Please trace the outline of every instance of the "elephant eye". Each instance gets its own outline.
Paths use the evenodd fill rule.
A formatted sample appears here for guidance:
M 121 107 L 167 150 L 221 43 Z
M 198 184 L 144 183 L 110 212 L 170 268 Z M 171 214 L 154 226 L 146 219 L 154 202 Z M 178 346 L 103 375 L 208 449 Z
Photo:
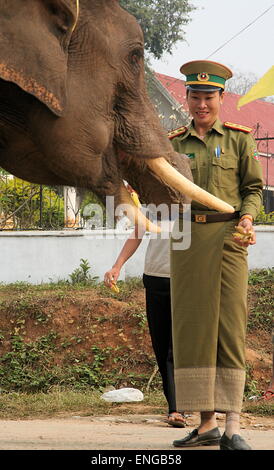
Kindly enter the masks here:
M 58 14 L 58 10 L 56 6 L 57 5 L 51 4 L 49 4 L 49 10 L 53 15 L 57 15 Z
M 65 32 L 69 29 L 71 21 L 69 15 L 65 9 L 60 7 L 58 4 L 58 6 L 54 3 L 50 3 L 49 2 L 48 7 L 50 14 L 54 16 L 55 22 L 57 27 L 61 32 Z
M 139 64 L 141 60 L 144 56 L 143 49 L 139 48 L 138 49 L 134 49 L 130 54 L 130 61 L 132 64 L 133 65 L 139 65 Z

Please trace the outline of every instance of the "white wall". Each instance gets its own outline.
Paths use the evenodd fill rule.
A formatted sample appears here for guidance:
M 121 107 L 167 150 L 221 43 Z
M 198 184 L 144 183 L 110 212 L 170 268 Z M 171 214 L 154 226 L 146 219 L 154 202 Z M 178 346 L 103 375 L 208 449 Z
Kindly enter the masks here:
M 101 280 L 106 270 L 110 269 L 130 232 L 128 231 L 118 233 L 112 230 L 105 231 L 83 230 L 58 231 L 0 232 L 1 259 L 0 282 L 7 283 L 23 281 L 35 284 L 38 283 L 68 279 L 70 274 L 79 267 L 81 258 L 88 260 L 91 267 L 89 273 L 93 276 L 99 276 Z M 122 270 L 120 279 L 125 279 L 125 275 L 134 276 L 142 272 L 144 255 L 148 239 L 145 239 L 136 253 Z
M 102 279 L 105 271 L 111 267 L 130 231 L 118 232 L 113 230 L 103 231 L 82 230 L 74 231 L 69 230 L 54 232 L 0 232 L 1 259 L 0 282 L 9 283 L 23 281 L 35 284 L 45 282 L 67 279 L 74 270 L 79 267 L 81 258 L 88 260 L 92 268 L 90 272 L 92 276 L 98 276 Z M 249 249 L 249 269 L 259 268 L 274 267 L 274 227 L 258 226 L 256 230 L 257 234 L 257 244 Z M 142 276 L 145 252 L 150 237 L 146 235 L 136 253 L 126 264 L 121 273 L 120 279 L 125 279 L 125 277 Z
M 271 267 L 274 267 L 274 226 L 257 226 L 256 228 L 257 244 L 249 247 L 249 269 L 259 269 Z

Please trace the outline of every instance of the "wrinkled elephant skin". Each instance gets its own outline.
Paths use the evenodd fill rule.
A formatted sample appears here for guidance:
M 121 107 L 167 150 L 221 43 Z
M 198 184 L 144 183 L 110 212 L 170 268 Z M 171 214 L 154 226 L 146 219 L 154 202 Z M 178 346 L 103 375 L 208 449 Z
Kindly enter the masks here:
M 52 185 L 67 185 L 90 189 L 104 201 L 106 195 L 114 195 L 116 204 L 123 201 L 121 187 L 124 178 L 139 192 L 142 202 L 158 204 L 162 202 L 189 202 L 188 198 L 180 193 L 180 188 L 173 189 L 148 166 L 149 160 L 162 156 L 190 180 L 191 174 L 186 157 L 175 153 L 161 126 L 154 109 L 147 96 L 144 77 L 144 46 L 142 32 L 136 20 L 123 9 L 116 0 L 2 0 L 0 4 L 0 166 L 15 175 L 31 182 Z

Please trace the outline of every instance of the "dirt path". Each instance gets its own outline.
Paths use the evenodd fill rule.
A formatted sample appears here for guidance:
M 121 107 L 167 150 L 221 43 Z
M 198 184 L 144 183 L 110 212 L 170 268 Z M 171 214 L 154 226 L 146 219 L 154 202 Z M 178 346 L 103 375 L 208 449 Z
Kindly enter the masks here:
M 198 424 L 198 416 L 194 414 L 188 418 L 188 426 L 184 429 L 172 428 L 165 423 L 162 415 L 135 415 L 92 417 L 82 417 L 76 416 L 67 418 L 35 420 L 22 420 L 18 421 L 6 420 L 0 420 L 0 450 L 137 450 L 154 450 L 171 451 L 176 450 L 172 445 L 172 440 L 182 438 Z M 272 417 L 256 418 L 245 414 L 242 418 L 242 434 L 254 450 L 274 450 L 274 421 Z M 218 420 L 221 433 L 224 428 L 224 416 L 219 414 Z M 203 447 L 202 450 L 219 450 L 219 447 Z

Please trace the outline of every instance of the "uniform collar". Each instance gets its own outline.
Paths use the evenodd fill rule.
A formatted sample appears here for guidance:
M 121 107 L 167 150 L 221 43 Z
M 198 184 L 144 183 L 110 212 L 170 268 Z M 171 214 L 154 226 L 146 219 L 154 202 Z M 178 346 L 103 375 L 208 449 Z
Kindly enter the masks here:
M 213 129 L 220 134 L 224 135 L 225 134 L 222 122 L 218 119 L 217 119 L 212 127 L 212 129 Z
M 222 135 L 224 135 L 225 134 L 222 123 L 218 118 L 213 125 L 211 129 Z M 192 120 L 190 125 L 189 126 L 187 132 L 181 137 L 184 139 L 190 135 L 198 137 L 197 133 L 194 127 L 194 121 Z

